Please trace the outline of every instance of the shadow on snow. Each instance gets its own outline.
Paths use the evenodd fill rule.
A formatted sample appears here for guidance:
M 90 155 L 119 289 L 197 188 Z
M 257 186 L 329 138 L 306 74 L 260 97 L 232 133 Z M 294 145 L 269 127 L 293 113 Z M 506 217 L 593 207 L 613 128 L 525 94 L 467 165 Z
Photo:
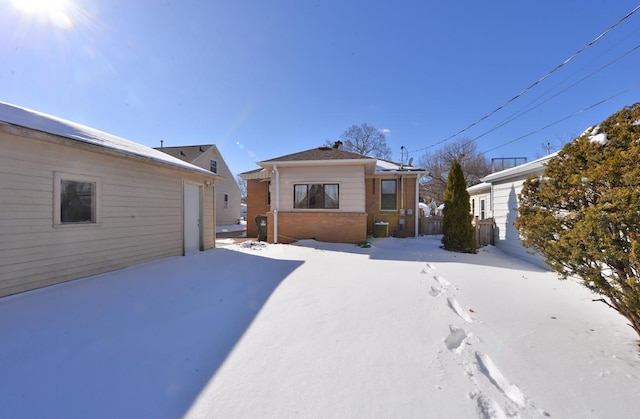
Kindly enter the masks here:
M 3 376 L 0 394 L 0 417 L 138 417 L 171 418 L 183 416 L 241 338 L 269 297 L 283 280 L 304 262 L 275 260 L 222 249 L 213 250 L 188 256 L 169 258 L 6 298 L 0 300 L 0 368 Z

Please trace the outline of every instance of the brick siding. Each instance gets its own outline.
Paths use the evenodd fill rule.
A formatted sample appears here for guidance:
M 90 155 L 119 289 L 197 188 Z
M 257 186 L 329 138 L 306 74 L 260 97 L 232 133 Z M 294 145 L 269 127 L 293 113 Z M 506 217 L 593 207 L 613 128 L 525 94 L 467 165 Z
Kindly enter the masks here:
M 278 243 L 290 243 L 304 239 L 313 239 L 326 242 L 351 243 L 358 243 L 367 239 L 367 217 L 365 213 L 327 212 L 278 212 Z M 268 233 L 267 242 L 274 243 L 274 216 L 271 211 L 268 215 Z
M 258 232 L 255 217 L 261 214 L 267 214 L 270 210 L 268 203 L 268 190 L 269 182 L 253 180 L 247 180 L 247 231 L 246 236 L 249 238 L 254 238 L 258 237 Z

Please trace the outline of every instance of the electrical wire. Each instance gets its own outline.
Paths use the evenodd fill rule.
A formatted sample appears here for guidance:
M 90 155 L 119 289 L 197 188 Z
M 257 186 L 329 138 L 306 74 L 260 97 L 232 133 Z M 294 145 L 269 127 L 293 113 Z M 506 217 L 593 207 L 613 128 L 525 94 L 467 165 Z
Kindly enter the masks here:
M 486 154 L 490 152 L 505 146 L 521 140 L 525 138 L 538 133 L 550 127 L 558 124 L 566 120 L 576 116 L 594 108 L 628 92 L 632 90 L 636 89 L 640 87 L 640 83 L 617 93 L 571 114 L 566 116 L 547 125 L 543 127 L 534 130 L 528 133 L 509 141 L 487 150 L 480 154 Z
M 444 139 L 425 147 L 411 151 L 410 153 L 413 153 L 425 150 L 448 141 L 482 122 L 490 117 L 510 104 L 533 88 L 541 83 L 554 73 L 575 59 L 579 55 L 597 42 L 615 28 L 630 17 L 640 9 L 640 5 L 638 5 L 630 12 L 625 15 L 595 38 L 558 65 L 516 95 L 476 121 L 470 124 L 466 127 Z
M 584 81 L 590 78 L 611 65 L 619 61 L 623 58 L 639 49 L 640 49 L 640 44 L 639 44 L 608 63 L 598 68 L 592 72 L 570 85 L 532 107 L 524 111 L 523 111 L 526 107 L 513 114 L 507 119 L 498 124 L 474 138 L 470 141 L 475 141 L 515 120 L 539 107 L 569 90 Z M 543 96 L 539 96 L 536 100 L 540 99 Z M 535 100 L 529 104 L 530 105 L 536 102 Z

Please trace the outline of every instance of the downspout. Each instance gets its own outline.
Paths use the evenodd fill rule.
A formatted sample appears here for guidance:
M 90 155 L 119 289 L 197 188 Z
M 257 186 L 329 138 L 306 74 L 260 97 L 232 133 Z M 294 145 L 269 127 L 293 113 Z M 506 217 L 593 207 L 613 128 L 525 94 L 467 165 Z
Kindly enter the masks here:
M 404 207 L 405 197 L 405 183 L 403 180 L 403 175 L 401 174 L 399 175 L 400 185 L 400 212 L 401 210 L 400 218 L 403 222 L 398 230 L 405 231 L 407 226 L 406 221 L 406 208 Z
M 416 175 L 415 187 L 414 204 L 415 205 L 414 212 L 415 221 L 414 222 L 414 237 L 418 237 L 419 233 L 419 224 L 420 220 L 419 213 L 419 184 L 418 180 L 419 180 L 418 176 Z
M 273 170 L 275 172 L 276 178 L 275 202 L 274 215 L 274 243 L 277 244 L 278 242 L 278 216 L 280 197 L 280 182 L 279 171 L 276 165 L 274 163 Z

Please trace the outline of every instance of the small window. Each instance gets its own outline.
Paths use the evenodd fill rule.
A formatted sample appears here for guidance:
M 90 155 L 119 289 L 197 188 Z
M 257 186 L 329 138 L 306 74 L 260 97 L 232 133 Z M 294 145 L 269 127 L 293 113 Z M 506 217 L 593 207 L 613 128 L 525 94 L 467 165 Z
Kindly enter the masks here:
M 54 225 L 72 225 L 95 224 L 99 223 L 99 209 L 98 202 L 100 182 L 98 178 L 70 174 L 54 173 Z
M 228 194 L 224 194 L 224 208 L 227 209 L 228 209 L 229 196 Z
M 215 160 L 210 160 L 210 171 L 215 174 L 217 174 L 217 161 Z
M 381 210 L 397 210 L 397 181 L 394 179 L 382 179 L 381 182 Z
M 480 219 L 485 219 L 485 201 L 486 200 L 482 199 L 480 201 Z
M 294 187 L 294 208 L 301 209 L 339 209 L 339 184 L 296 184 Z
M 271 205 L 271 181 L 268 181 L 267 184 L 267 200 L 266 204 L 269 205 Z

